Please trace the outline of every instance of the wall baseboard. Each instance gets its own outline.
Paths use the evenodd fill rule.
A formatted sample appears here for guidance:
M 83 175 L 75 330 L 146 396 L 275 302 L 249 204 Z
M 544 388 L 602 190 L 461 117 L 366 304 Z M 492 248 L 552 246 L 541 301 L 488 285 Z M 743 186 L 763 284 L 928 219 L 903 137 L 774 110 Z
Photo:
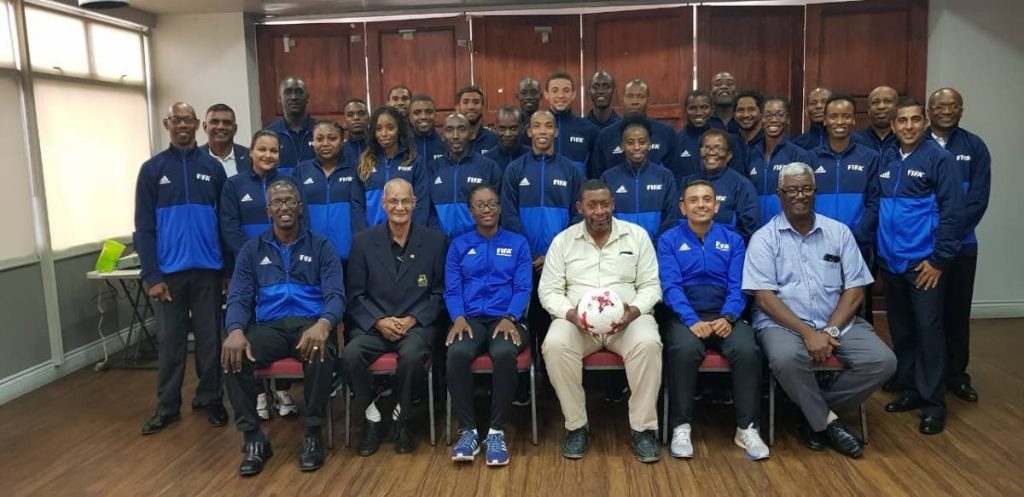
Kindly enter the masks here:
M 63 366 L 55 367 L 51 359 L 0 380 L 0 406 L 34 390 L 85 367 L 91 366 L 102 360 L 104 356 L 103 346 L 105 341 L 109 357 L 122 350 L 122 342 L 128 339 L 128 327 L 120 331 L 66 353 Z M 155 321 L 151 318 L 146 321 L 146 326 L 155 326 Z
M 971 318 L 976 319 L 1009 318 L 1017 318 L 1024 317 L 1024 301 L 975 301 L 972 305 Z

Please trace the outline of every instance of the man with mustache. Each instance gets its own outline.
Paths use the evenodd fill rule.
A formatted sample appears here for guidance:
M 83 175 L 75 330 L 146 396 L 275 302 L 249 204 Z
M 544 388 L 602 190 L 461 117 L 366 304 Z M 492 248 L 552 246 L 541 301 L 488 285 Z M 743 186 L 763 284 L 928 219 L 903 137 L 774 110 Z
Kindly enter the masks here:
M 482 89 L 474 85 L 468 85 L 459 89 L 456 93 L 456 112 L 464 116 L 468 120 L 470 128 L 469 132 L 470 148 L 477 153 L 483 154 L 497 146 L 499 140 L 497 134 L 483 126 L 482 120 L 484 113 L 484 95 Z
M 895 115 L 896 104 L 899 100 L 899 96 L 896 90 L 887 86 L 880 86 L 873 89 L 868 96 L 869 109 L 868 116 L 870 121 L 868 127 L 854 133 L 853 140 L 880 153 L 885 148 L 897 143 L 897 139 L 892 130 L 892 121 Z
M 761 111 L 764 101 L 764 96 L 759 92 L 751 90 L 745 90 L 738 93 L 735 100 L 733 117 L 739 128 L 738 136 L 745 149 L 764 140 Z
M 207 136 L 207 144 L 199 147 L 200 151 L 205 152 L 220 162 L 224 169 L 226 176 L 230 178 L 240 171 L 249 171 L 252 166 L 252 160 L 247 147 L 234 143 L 234 137 L 238 128 L 233 109 L 225 104 L 220 103 L 212 105 L 207 111 L 202 126 Z
M 713 114 L 709 119 L 709 126 L 724 129 L 734 135 L 739 134 L 739 126 L 734 117 L 734 108 L 736 97 L 737 86 L 736 81 L 732 74 L 726 71 L 722 71 L 714 75 L 712 79 L 711 89 L 711 93 L 715 109 Z
M 499 145 L 483 155 L 497 164 L 502 173 L 510 163 L 524 154 L 530 151 L 530 140 L 527 136 L 525 143 L 520 141 L 520 136 L 525 136 L 525 128 L 522 124 L 522 111 L 518 108 L 508 105 L 503 105 L 497 109 L 496 124 L 496 131 L 499 137 Z M 501 186 L 495 183 L 495 187 Z

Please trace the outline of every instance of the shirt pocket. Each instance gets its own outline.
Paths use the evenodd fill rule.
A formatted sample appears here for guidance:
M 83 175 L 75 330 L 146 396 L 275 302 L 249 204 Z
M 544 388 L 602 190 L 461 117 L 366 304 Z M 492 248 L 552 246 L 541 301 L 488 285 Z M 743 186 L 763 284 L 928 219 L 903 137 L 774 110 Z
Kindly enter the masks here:
M 842 285 L 842 267 L 840 263 L 823 260 L 819 260 L 817 263 L 818 274 L 822 286 L 832 289 L 839 289 Z
M 610 257 L 613 271 L 618 282 L 623 283 L 631 284 L 636 281 L 637 261 L 637 257 L 634 252 L 628 251 L 619 251 Z

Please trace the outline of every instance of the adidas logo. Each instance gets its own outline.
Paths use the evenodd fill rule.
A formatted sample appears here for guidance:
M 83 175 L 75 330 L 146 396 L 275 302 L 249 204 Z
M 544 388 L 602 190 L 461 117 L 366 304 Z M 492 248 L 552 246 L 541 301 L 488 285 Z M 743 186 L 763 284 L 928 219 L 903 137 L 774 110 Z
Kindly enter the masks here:
M 265 256 L 261 261 L 259 264 L 260 265 L 268 265 L 272 264 L 271 260 L 267 257 Z
M 162 177 L 159 182 L 160 185 L 169 184 L 172 182 L 165 176 L 162 176 Z
M 311 177 L 307 177 L 307 178 L 303 183 L 304 185 L 308 185 L 316 183 L 315 182 Z
M 622 154 L 623 152 L 621 148 L 621 146 L 616 146 L 616 147 L 612 152 L 612 154 Z
M 890 171 L 887 171 L 879 175 L 880 178 L 890 179 Z
M 627 193 L 627 190 L 624 185 L 622 185 L 614 192 L 617 193 Z
M 679 251 L 690 251 L 691 249 L 685 242 L 680 246 Z
M 756 168 L 752 168 L 748 175 L 750 175 L 752 176 L 757 174 L 757 170 Z
M 240 200 L 242 202 L 249 202 L 253 200 L 251 196 L 249 194 L 245 194 Z
M 823 166 L 819 166 L 814 172 L 816 173 L 814 174 L 823 174 L 826 172 Z
M 521 181 L 520 180 L 519 186 L 530 186 L 530 183 L 527 178 L 524 177 Z
M 475 248 L 470 248 L 466 255 L 476 255 L 477 253 L 475 250 Z
M 688 150 L 684 150 L 680 156 L 680 157 L 684 158 L 691 157 L 691 155 Z
M 442 180 L 440 176 L 439 176 L 435 179 L 434 183 L 435 185 L 439 185 L 442 184 Z

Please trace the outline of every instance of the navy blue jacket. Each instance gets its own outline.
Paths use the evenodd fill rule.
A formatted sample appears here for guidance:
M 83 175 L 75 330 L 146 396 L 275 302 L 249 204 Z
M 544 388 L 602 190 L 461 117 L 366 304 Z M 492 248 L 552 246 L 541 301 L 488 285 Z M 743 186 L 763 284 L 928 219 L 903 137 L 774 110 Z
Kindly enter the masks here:
M 140 168 L 136 188 L 134 246 L 140 257 L 142 280 L 149 286 L 160 283 L 163 275 L 193 269 L 208 269 L 219 270 L 223 268 L 223 257 L 218 226 L 218 213 L 221 191 L 226 180 L 226 175 L 220 163 L 197 148 L 181 149 L 171 146 L 145 162 Z
M 600 130 L 597 126 L 583 118 L 573 115 L 571 107 L 562 112 L 554 112 L 558 131 L 557 135 L 554 140 L 555 152 L 560 155 L 574 162 L 583 174 L 587 175 L 587 166 L 591 152 Z
M 714 113 L 708 118 L 708 125 L 711 127 L 725 130 L 731 134 L 738 135 L 740 131 L 739 124 L 735 118 L 731 119 L 727 126 L 721 118 Z
M 298 133 L 292 132 L 284 118 L 279 119 L 266 127 L 279 135 L 280 153 L 279 167 L 282 173 L 290 174 L 299 163 L 316 157 L 313 147 L 312 136 L 315 119 L 308 115 L 302 131 Z
M 621 146 L 623 129 L 620 124 L 608 127 L 600 131 L 594 147 L 592 151 L 588 178 L 599 178 L 608 169 L 625 162 L 624 155 Z M 651 146 L 648 156 L 649 161 L 672 170 L 674 169 L 673 162 L 675 158 L 675 132 L 672 127 L 654 119 L 647 118 L 647 122 L 651 130 Z
M 714 222 L 702 242 L 690 228 L 688 223 L 683 222 L 661 235 L 657 245 L 657 255 L 664 302 L 686 326 L 691 327 L 700 320 L 700 315 L 707 314 L 740 316 L 746 305 L 746 297 L 742 290 L 742 279 L 745 250 L 745 245 L 741 237 L 733 230 Z
M 872 149 L 880 153 L 886 148 L 899 145 L 895 132 L 890 132 L 885 138 L 880 140 L 874 130 L 870 127 L 856 131 L 851 136 L 852 140 L 856 143 Z
M 763 129 L 760 129 L 756 135 L 748 142 L 744 141 L 741 135 L 736 135 L 740 143 L 744 147 L 745 155 L 749 155 L 749 149 L 759 145 L 763 147 L 763 143 L 765 138 L 765 134 Z
M 977 254 L 978 244 L 975 229 L 980 222 L 988 206 L 991 187 L 991 156 L 985 143 L 979 136 L 957 126 L 949 135 L 945 148 L 954 158 L 959 167 L 964 191 L 961 218 L 960 240 L 962 245 L 961 252 L 967 254 Z M 929 129 L 926 136 L 931 139 L 932 135 Z
M 480 154 L 484 154 L 490 150 L 497 147 L 499 142 L 499 138 L 497 134 L 485 127 L 481 126 L 476 137 L 469 142 L 470 148 L 474 151 Z
M 501 190 L 502 224 L 505 228 L 523 235 L 527 238 L 534 258 L 545 255 L 554 237 L 578 218 L 575 204 L 579 190 L 585 180 L 577 167 L 569 160 L 556 154 L 548 155 L 537 155 L 531 151 L 509 164 L 504 173 Z
M 226 180 L 220 198 L 219 224 L 221 236 L 228 256 L 235 257 L 246 242 L 269 229 L 272 224 L 267 212 L 267 187 L 277 179 L 291 179 L 291 177 L 282 173 L 276 168 L 260 177 L 251 167 Z
M 784 138 L 773 149 L 768 162 L 764 160 L 765 141 L 760 142 L 757 146 L 748 147 L 748 157 L 747 176 L 753 184 L 760 200 L 760 226 L 764 225 L 782 210 L 776 192 L 778 185 L 778 173 L 785 165 L 795 162 L 800 162 L 810 165 L 814 162 L 813 155 Z
M 447 150 L 446 146 L 441 136 L 433 128 L 428 134 L 413 133 L 414 146 L 418 155 L 424 158 L 425 163 L 429 163 L 433 160 L 442 157 L 446 154 Z
M 345 301 L 342 268 L 334 246 L 326 239 L 305 229 L 291 245 L 283 245 L 275 237 L 270 229 L 246 243 L 240 251 L 229 287 L 224 329 L 226 333 L 239 329 L 245 331 L 255 314 L 255 323 L 267 323 L 290 317 L 316 319 L 325 318 L 329 323 L 329 329 L 334 330 L 344 314 Z
M 353 184 L 358 181 L 356 170 L 351 167 L 342 167 L 340 160 L 328 178 L 319 159 L 302 162 L 295 171 L 294 176 L 307 211 L 308 225 L 313 232 L 328 239 L 332 244 L 341 260 L 346 261 L 349 256 L 352 237 L 354 232 L 352 224 L 352 196 Z
M 379 153 L 377 165 L 365 182 L 357 176 L 353 182 L 351 194 L 352 208 L 352 223 L 354 231 L 358 232 L 365 228 L 385 222 L 387 218 L 381 203 L 384 186 L 390 179 L 401 178 L 412 184 L 417 203 L 413 213 L 413 222 L 426 226 L 429 221 L 430 200 L 427 182 L 429 172 L 423 158 L 417 155 L 409 166 L 402 166 L 409 151 L 403 148 L 390 160 L 385 157 L 383 153 Z
M 682 185 L 682 181 L 687 177 L 701 173 L 703 168 L 700 152 L 701 139 L 704 132 L 712 128 L 708 126 L 697 128 L 687 123 L 681 131 L 676 134 L 676 155 L 672 168 L 678 184 Z M 729 145 L 733 155 L 726 166 L 742 174 L 746 173 L 746 148 L 736 136 L 729 134 Z
M 811 151 L 821 146 L 828 146 L 829 137 L 826 129 L 823 124 L 816 123 L 812 123 L 810 128 L 805 132 L 792 140 L 794 144 L 806 150 Z
M 525 145 L 521 145 L 512 153 L 508 154 L 503 151 L 500 146 L 494 148 L 483 154 L 486 158 L 490 159 L 496 163 L 502 172 L 507 168 L 508 164 L 517 159 L 531 150 L 530 146 Z
M 617 123 L 622 120 L 622 117 L 613 110 L 610 118 L 606 121 L 600 121 L 596 118 L 593 109 L 588 113 L 585 119 L 592 123 L 596 126 L 601 130 L 610 126 Z
M 600 178 L 609 186 L 615 201 L 614 218 L 638 225 L 646 230 L 653 241 L 659 234 L 676 223 L 679 216 L 678 201 L 679 195 L 674 177 L 667 168 L 647 162 L 637 171 L 627 164 L 621 164 L 604 172 Z
M 452 320 L 460 316 L 480 318 L 496 318 L 511 315 L 518 319 L 524 318 L 532 287 L 532 259 L 527 240 L 521 235 L 499 228 L 496 234 L 488 240 L 474 229 L 456 238 L 448 248 L 445 270 L 445 288 L 444 296 L 449 315 Z
M 815 197 L 815 211 L 846 225 L 852 230 L 860 246 L 870 245 L 872 234 L 865 232 L 865 227 L 859 227 L 862 218 L 867 192 L 871 183 L 878 174 L 878 154 L 869 148 L 856 144 L 851 141 L 847 148 L 837 154 L 826 141 L 825 145 L 812 151 L 815 156 L 815 161 L 811 166 L 814 170 L 817 189 Z
M 365 150 L 367 146 L 365 138 L 358 140 L 353 140 L 350 138 L 343 141 L 339 165 L 342 168 L 347 167 L 358 168 L 362 154 Z
M 236 167 L 236 174 L 245 171 L 251 170 L 252 166 L 252 161 L 249 150 L 247 147 L 237 144 L 233 144 L 233 150 Z M 203 152 L 209 155 L 209 144 L 204 144 L 198 148 Z
M 438 159 L 431 161 L 428 167 L 430 174 L 427 179 L 429 184 L 431 208 L 431 225 L 437 226 L 451 239 L 473 229 L 475 224 L 468 208 L 467 199 L 470 190 L 479 184 L 490 184 L 500 191 L 502 176 L 502 172 L 494 162 L 478 153 L 470 151 L 459 161 L 454 161 L 447 153 Z
M 731 227 L 738 232 L 745 242 L 749 240 L 752 235 L 761 225 L 759 201 L 756 190 L 748 178 L 732 169 L 727 167 L 714 174 L 708 174 L 706 170 L 686 179 L 684 185 L 692 181 L 700 179 L 709 181 L 712 185 L 719 203 L 719 210 L 713 219 L 715 224 Z
M 880 158 L 879 173 L 869 192 L 869 196 L 864 215 L 867 219 L 864 225 L 866 232 L 877 231 L 877 253 L 884 267 L 890 272 L 901 273 L 911 270 L 924 259 L 937 269 L 944 269 L 960 249 L 961 215 L 963 208 L 960 172 L 953 157 L 932 140 L 923 140 L 910 155 L 902 159 L 900 147 L 891 147 L 884 150 Z

